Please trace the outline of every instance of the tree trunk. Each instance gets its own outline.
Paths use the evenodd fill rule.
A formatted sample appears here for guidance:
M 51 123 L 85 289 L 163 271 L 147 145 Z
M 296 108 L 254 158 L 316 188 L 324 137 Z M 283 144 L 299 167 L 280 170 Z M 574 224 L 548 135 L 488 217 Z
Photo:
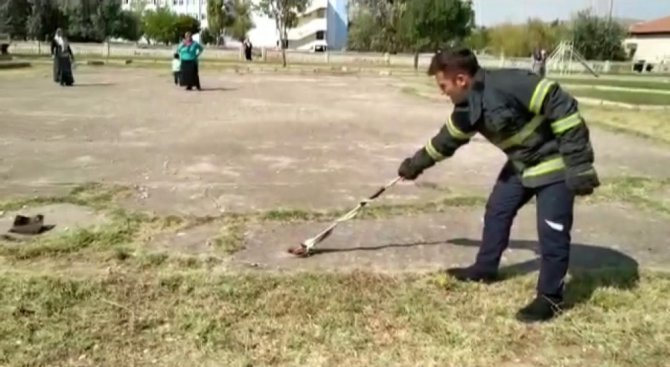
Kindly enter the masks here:
M 282 63 L 284 68 L 287 67 L 286 56 L 286 51 L 284 47 L 283 46 L 283 40 L 282 43 Z
M 281 45 L 280 45 L 282 52 L 282 58 L 283 68 L 287 67 L 286 54 L 286 49 L 288 45 L 287 37 L 287 33 L 286 29 L 284 29 L 283 34 L 283 38 L 281 37 L 280 41 Z M 286 46 L 285 48 L 285 44 L 286 42 Z
M 419 53 L 417 50 L 414 54 L 414 70 L 417 71 L 418 69 Z

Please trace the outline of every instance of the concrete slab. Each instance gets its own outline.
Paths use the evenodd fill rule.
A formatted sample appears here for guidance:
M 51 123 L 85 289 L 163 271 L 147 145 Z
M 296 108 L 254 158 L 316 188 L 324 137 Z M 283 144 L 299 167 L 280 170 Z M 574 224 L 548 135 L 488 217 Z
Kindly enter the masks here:
M 36 77 L 29 74 L 12 75 L 11 83 L 0 83 L 0 108 L 3 112 L 3 132 L 0 138 L 0 174 L 4 187 L 18 188 L 0 193 L 9 196 L 34 183 L 38 194 L 58 185 L 97 182 L 142 187 L 142 192 L 129 198 L 124 204 L 131 209 L 152 210 L 159 214 L 215 215 L 229 211 L 242 212 L 282 208 L 313 209 L 347 208 L 395 175 L 400 161 L 423 145 L 443 124 L 451 109 L 449 103 L 424 100 L 408 95 L 393 87 L 393 77 L 266 75 L 246 75 L 203 73 L 202 82 L 206 91 L 190 93 L 173 86 L 168 71 L 102 68 L 77 72 L 76 87 L 65 89 L 55 85 L 47 74 Z M 457 192 L 484 194 L 488 192 L 505 159 L 503 154 L 478 137 L 449 160 L 432 169 L 421 178 L 422 188 L 409 185 L 394 188 L 383 200 L 396 203 L 434 200 L 444 195 L 445 191 L 428 188 L 436 184 Z M 598 166 L 605 175 L 631 174 L 670 178 L 670 152 L 642 140 L 594 130 Z
M 23 236 L 8 232 L 12 226 L 15 215 L 33 216 L 40 214 L 44 215 L 44 222 L 45 226 L 53 226 L 52 229 L 39 236 L 48 236 L 55 235 L 69 231 L 85 228 L 93 228 L 105 223 L 109 220 L 105 215 L 87 207 L 71 204 L 53 204 L 49 205 L 32 207 L 4 213 L 0 217 L 0 233 L 5 234 L 16 239 L 24 239 L 31 236 Z
M 322 230 L 324 223 L 280 224 L 264 224 L 249 230 L 244 249 L 233 256 L 233 261 L 241 265 L 249 265 L 268 270 L 291 271 L 348 271 L 358 269 L 386 272 L 418 272 L 439 270 L 449 266 L 470 264 L 474 259 L 481 236 L 483 208 L 466 209 L 456 208 L 446 213 L 375 221 L 360 221 L 345 223 L 338 227 L 331 237 L 321 244 L 313 256 L 303 259 L 292 257 L 285 250 Z M 668 217 L 660 217 L 637 211 L 631 207 L 611 205 L 594 205 L 590 206 L 578 206 L 576 214 L 576 223 L 573 233 L 572 266 L 576 269 L 595 269 L 612 266 L 631 267 L 643 266 L 665 268 L 670 268 L 670 259 Z M 537 251 L 534 207 L 530 206 L 520 212 L 513 229 L 511 246 L 504 256 L 503 265 L 528 270 L 537 269 Z
M 215 254 L 215 246 L 214 241 L 222 235 L 222 223 L 210 223 L 204 225 L 177 231 L 173 231 L 160 233 L 151 239 L 146 248 L 150 250 L 167 251 L 171 253 L 179 253 L 189 255 L 194 255 Z

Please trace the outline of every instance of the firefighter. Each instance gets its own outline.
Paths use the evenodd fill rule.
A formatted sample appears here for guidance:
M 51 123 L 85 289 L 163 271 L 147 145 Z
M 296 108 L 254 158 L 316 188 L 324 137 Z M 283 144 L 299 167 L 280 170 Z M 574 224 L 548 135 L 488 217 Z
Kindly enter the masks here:
M 454 110 L 436 135 L 412 156 L 402 162 L 397 173 L 406 180 L 413 180 L 438 162 L 453 155 L 458 148 L 469 142 L 477 132 L 506 153 L 508 160 L 500 172 L 486 205 L 482 243 L 473 266 L 447 269 L 447 273 L 461 281 L 492 282 L 498 280 L 498 269 L 502 253 L 508 246 L 511 226 L 518 210 L 535 196 L 537 205 L 537 228 L 541 257 L 541 264 L 536 297 L 516 313 L 516 318 L 525 322 L 548 321 L 560 311 L 563 301 L 564 279 L 568 270 L 574 201 L 575 196 L 590 195 L 600 183 L 593 165 L 594 155 L 589 136 L 589 131 L 578 109 L 577 101 L 555 82 L 543 78 L 529 71 L 513 69 L 487 70 L 479 66 L 476 56 L 467 48 L 457 48 L 435 53 L 428 71 L 440 88 L 453 102 Z

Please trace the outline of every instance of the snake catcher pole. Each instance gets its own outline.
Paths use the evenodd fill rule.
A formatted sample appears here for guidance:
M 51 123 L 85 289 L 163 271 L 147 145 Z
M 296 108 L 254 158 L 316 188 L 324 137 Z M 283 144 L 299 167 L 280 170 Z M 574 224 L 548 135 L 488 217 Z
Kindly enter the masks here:
M 393 186 L 403 178 L 400 177 L 396 177 L 384 186 L 380 188 L 371 196 L 359 202 L 359 204 L 353 209 L 334 221 L 331 225 L 315 236 L 306 240 L 296 247 L 289 248 L 288 252 L 297 256 L 307 256 L 313 247 L 328 237 L 339 223 L 353 219 L 365 206 L 376 199 L 389 188 Z

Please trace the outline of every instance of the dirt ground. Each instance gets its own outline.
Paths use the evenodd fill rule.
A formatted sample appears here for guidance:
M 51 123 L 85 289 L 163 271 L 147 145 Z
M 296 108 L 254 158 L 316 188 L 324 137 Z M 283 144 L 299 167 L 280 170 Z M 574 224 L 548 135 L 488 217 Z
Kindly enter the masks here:
M 393 79 L 332 76 L 304 76 L 204 74 L 201 80 L 206 91 L 189 93 L 173 85 L 167 72 L 112 69 L 89 70 L 78 72 L 76 86 L 69 89 L 58 88 L 44 73 L 39 78 L 29 75 L 0 85 L 0 108 L 3 118 L 1 174 L 4 182 L 2 196 L 9 196 L 26 191 L 38 193 L 90 181 L 142 186 L 142 191 L 134 205 L 164 213 L 186 213 L 209 214 L 221 211 L 245 211 L 283 207 L 313 209 L 345 207 L 394 176 L 400 160 L 412 153 L 438 130 L 451 109 L 448 103 L 431 102 L 405 95 L 393 87 Z M 459 151 L 453 159 L 431 170 L 421 181 L 427 186 L 462 192 L 486 194 L 505 157 L 485 141 L 477 140 Z M 596 130 L 593 135 L 599 168 L 603 175 L 635 175 L 669 177 L 670 151 L 641 140 Z M 406 185 L 384 200 L 407 201 L 433 197 L 435 190 Z
M 535 209 L 532 203 L 520 211 L 501 268 L 507 280 L 495 285 L 461 284 L 440 272 L 447 266 L 471 263 L 479 245 L 485 200 L 505 156 L 479 138 L 415 182 L 395 186 L 354 221 L 344 223 L 306 259 L 291 257 L 285 250 L 316 234 L 340 213 L 396 175 L 397 165 L 438 131 L 451 110 L 449 103 L 408 93 L 395 77 L 215 73 L 203 70 L 203 92 L 188 92 L 173 85 L 169 70 L 83 67 L 76 71 L 76 86 L 64 89 L 52 82 L 48 67 L 0 73 L 0 331 L 0 366 L 185 366 L 356 366 L 550 366 L 557 365 L 666 366 L 670 283 L 669 219 L 670 215 L 670 148 L 650 137 L 666 119 L 657 111 L 650 125 L 643 112 L 583 109 L 591 129 L 602 186 L 593 197 L 578 200 L 572 234 L 571 269 L 566 286 L 566 312 L 553 324 L 531 327 L 514 322 L 514 313 L 534 296 L 539 264 Z M 50 231 L 34 237 L 7 234 L 15 214 L 44 214 Z M 616 120 L 612 131 L 601 120 Z M 643 125 L 631 133 L 626 124 Z
M 134 195 L 123 203 L 127 208 L 149 210 L 159 214 L 218 215 L 229 212 L 249 212 L 285 208 L 305 210 L 330 210 L 347 208 L 395 175 L 399 162 L 422 145 L 440 128 L 451 108 L 448 102 L 431 101 L 402 93 L 391 77 L 255 74 L 246 75 L 202 73 L 203 92 L 188 92 L 173 85 L 169 73 L 154 70 L 94 69 L 83 68 L 77 72 L 75 88 L 61 88 L 52 82 L 47 69 L 13 75 L 0 84 L 0 113 L 2 117 L 0 172 L 3 182 L 0 193 L 5 198 L 66 192 L 70 187 L 87 182 L 112 183 L 136 188 Z M 418 183 L 403 183 L 381 199 L 387 204 L 425 202 L 453 194 L 485 196 L 505 159 L 502 153 L 478 137 L 452 159 L 427 172 Z M 598 168 L 602 177 L 641 176 L 664 179 L 670 178 L 670 150 L 651 141 L 592 128 Z M 308 233 L 286 227 L 284 237 L 259 233 L 249 235 L 252 250 L 265 235 L 266 246 L 282 246 L 295 240 L 289 237 Z M 597 231 L 608 232 L 617 228 L 616 219 L 602 219 Z M 627 234 L 628 242 L 646 233 Z M 459 235 L 476 236 L 477 230 Z M 658 232 L 649 236 L 658 242 Z M 352 236 L 364 236 L 363 229 Z M 526 234 L 534 234 L 531 225 Z M 448 237 L 459 237 L 452 231 Z M 253 256 L 244 261 L 255 262 Z

